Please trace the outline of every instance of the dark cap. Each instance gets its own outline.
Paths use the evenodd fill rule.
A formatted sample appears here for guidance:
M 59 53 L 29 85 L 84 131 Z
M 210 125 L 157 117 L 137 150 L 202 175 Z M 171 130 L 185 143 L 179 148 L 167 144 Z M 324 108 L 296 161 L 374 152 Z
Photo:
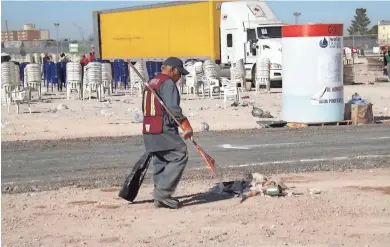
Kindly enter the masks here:
M 175 57 L 169 57 L 162 63 L 165 65 L 167 65 L 172 67 L 177 68 L 182 75 L 188 75 L 189 73 L 188 71 L 184 69 L 183 63 L 179 58 Z

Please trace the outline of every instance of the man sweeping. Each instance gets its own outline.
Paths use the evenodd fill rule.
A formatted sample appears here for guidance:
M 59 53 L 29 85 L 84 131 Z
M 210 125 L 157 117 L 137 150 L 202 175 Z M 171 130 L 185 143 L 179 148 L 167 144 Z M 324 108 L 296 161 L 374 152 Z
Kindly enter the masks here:
M 178 126 L 174 120 L 167 114 L 156 97 L 152 93 L 150 89 L 146 86 L 143 96 L 143 103 L 142 107 L 144 116 L 143 123 L 143 134 L 146 151 L 152 154 L 152 163 L 154 166 L 154 172 L 153 176 L 154 184 L 154 192 L 153 190 L 154 204 L 157 207 L 166 207 L 176 209 L 179 207 L 179 201 L 172 196 L 181 178 L 188 160 L 188 153 L 186 144 L 180 136 L 178 130 Z M 193 130 L 188 120 L 183 114 L 180 105 L 180 95 L 175 83 L 180 79 L 182 75 L 187 75 L 189 72 L 184 69 L 182 60 L 173 56 L 165 60 L 161 68 L 161 72 L 148 82 L 149 85 L 159 96 L 174 116 L 181 124 L 185 130 L 183 135 L 184 139 L 192 138 Z

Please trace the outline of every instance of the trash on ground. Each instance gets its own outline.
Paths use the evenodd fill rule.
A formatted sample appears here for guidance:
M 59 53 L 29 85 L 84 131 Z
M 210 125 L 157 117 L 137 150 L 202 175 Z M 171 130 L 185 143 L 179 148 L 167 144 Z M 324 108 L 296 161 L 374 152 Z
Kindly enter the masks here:
M 133 112 L 132 110 L 133 117 L 133 121 L 132 119 L 131 123 L 142 123 L 143 121 L 143 114 L 139 111 L 140 110 L 136 108 Z
M 317 194 L 321 194 L 321 191 L 317 189 L 309 189 L 309 193 L 313 195 Z
M 212 188 L 210 190 L 211 193 L 216 193 L 221 194 L 227 196 L 237 196 L 242 198 L 241 203 L 250 197 L 259 195 L 268 196 L 285 196 L 291 193 L 288 188 L 279 177 L 268 177 L 258 173 L 253 173 L 249 179 L 232 181 L 222 183 L 222 189 L 220 183 L 216 185 Z
M 253 106 L 252 107 L 252 115 L 253 117 L 262 118 L 274 118 L 270 113 L 269 111 L 264 111 L 261 109 L 257 107 Z
M 68 106 L 67 106 L 64 104 L 59 104 L 56 109 L 59 110 L 65 109 L 69 109 Z
M 234 102 L 230 105 L 233 107 L 235 107 L 239 106 L 239 103 L 238 102 Z
M 353 99 L 349 100 L 348 104 L 370 104 L 367 100 L 360 98 L 362 97 L 358 94 L 356 92 L 353 96 L 352 94 L 352 98 Z
M 201 132 L 202 131 L 209 131 L 209 127 L 210 128 L 208 124 L 206 122 L 202 122 L 200 125 Z

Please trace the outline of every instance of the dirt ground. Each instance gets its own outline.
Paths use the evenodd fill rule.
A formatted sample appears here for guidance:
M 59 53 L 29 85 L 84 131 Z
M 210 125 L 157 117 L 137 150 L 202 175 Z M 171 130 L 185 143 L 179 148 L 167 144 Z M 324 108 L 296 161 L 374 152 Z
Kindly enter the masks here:
M 130 204 L 117 197 L 118 188 L 109 188 L 89 190 L 78 188 L 64 188 L 57 191 L 10 195 L 2 194 L 2 246 L 163 246 L 333 246 L 364 246 L 387 247 L 390 242 L 390 169 L 378 169 L 376 170 L 358 170 L 343 172 L 325 172 L 290 174 L 282 175 L 287 185 L 297 192 L 304 192 L 302 196 L 277 198 L 261 196 L 253 197 L 240 204 L 240 198 L 232 198 L 223 200 L 214 194 L 203 194 L 213 185 L 213 181 L 184 182 L 179 185 L 178 194 L 185 206 L 177 210 L 154 209 L 151 200 L 151 185 L 144 185 L 135 204 Z M 320 194 L 309 194 L 310 189 L 318 190 Z
M 135 109 L 141 110 L 141 100 L 139 96 L 130 96 L 128 92 L 105 97 L 109 102 L 99 102 L 95 99 L 82 101 L 74 99 L 66 101 L 66 92 L 58 93 L 56 91 L 43 96 L 43 102 L 35 103 L 31 105 L 32 114 L 28 114 L 28 105 L 21 105 L 21 114 L 16 114 L 14 106 L 8 115 L 6 106 L 2 106 L 1 124 L 3 141 L 28 140 L 52 139 L 86 137 L 140 135 L 142 126 L 138 123 L 133 123 Z M 191 121 L 195 131 L 200 131 L 201 122 L 207 122 L 212 130 L 252 129 L 260 127 L 256 122 L 260 119 L 252 117 L 250 107 L 229 107 L 223 109 L 223 99 L 200 99 L 184 95 L 182 102 L 182 107 L 185 114 Z M 345 86 L 345 101 L 348 101 L 355 92 L 359 93 L 362 97 L 373 103 L 374 115 L 388 117 L 390 113 L 390 98 L 389 93 L 390 83 L 379 83 L 372 85 L 367 84 L 361 85 Z M 281 89 L 273 88 L 270 95 L 263 91 L 257 94 L 253 92 L 240 94 L 245 97 L 242 101 L 252 102 L 265 111 L 269 111 L 276 119 L 280 119 L 282 110 L 282 96 Z M 74 92 L 71 97 L 77 98 Z

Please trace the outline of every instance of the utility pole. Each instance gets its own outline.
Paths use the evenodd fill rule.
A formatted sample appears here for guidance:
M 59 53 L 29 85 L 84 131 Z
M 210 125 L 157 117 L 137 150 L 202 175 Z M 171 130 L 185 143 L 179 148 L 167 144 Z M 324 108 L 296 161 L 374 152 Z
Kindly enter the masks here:
M 295 17 L 295 24 L 298 24 L 298 19 L 301 14 L 300 12 L 294 12 L 293 14 Z
M 74 23 L 74 26 L 78 28 L 80 33 L 80 37 L 82 40 L 83 42 L 84 40 L 84 35 L 83 31 L 81 27 Z
M 9 33 L 8 26 L 8 22 L 9 21 L 5 20 L 5 23 L 7 35 L 7 39 L 9 42 Z
M 54 23 L 54 25 L 56 28 L 56 36 L 57 50 L 57 55 L 59 55 L 59 35 L 58 31 L 59 27 L 59 23 Z

